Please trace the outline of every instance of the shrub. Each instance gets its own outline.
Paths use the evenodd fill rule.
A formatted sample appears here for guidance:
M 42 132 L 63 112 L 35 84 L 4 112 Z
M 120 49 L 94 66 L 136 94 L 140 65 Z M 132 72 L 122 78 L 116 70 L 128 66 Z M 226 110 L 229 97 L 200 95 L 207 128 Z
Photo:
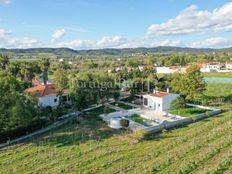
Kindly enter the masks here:
M 134 131 L 133 133 L 133 137 L 137 139 L 137 140 L 141 140 L 144 139 L 145 135 L 145 134 L 144 130 L 139 129 L 139 130 Z
M 128 128 L 129 126 L 129 120 L 127 119 L 124 119 L 120 120 L 120 125 L 124 128 Z
M 205 114 L 207 118 L 208 117 L 212 116 L 212 112 L 211 111 L 207 111 Z
M 104 107 L 103 112 L 104 110 L 104 114 L 108 114 L 110 111 L 108 107 Z
M 13 139 L 27 134 L 28 133 L 30 133 L 40 129 L 46 126 L 47 124 L 46 120 L 40 119 L 38 120 L 33 120 L 29 126 L 21 127 L 23 126 L 14 129 L 0 132 L 0 142 L 5 142 L 9 139 Z
M 172 100 L 171 106 L 171 109 L 177 109 L 184 108 L 186 106 L 185 101 L 186 100 L 182 97 L 180 97 L 176 98 L 173 102 Z

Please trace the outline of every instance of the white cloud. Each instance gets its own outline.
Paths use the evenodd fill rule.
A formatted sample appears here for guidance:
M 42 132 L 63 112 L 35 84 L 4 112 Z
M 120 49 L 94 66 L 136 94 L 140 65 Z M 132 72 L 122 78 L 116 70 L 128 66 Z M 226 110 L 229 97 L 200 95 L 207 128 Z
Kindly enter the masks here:
M 174 18 L 169 20 L 166 22 L 159 24 L 154 24 L 150 26 L 147 30 L 147 34 L 148 36 L 155 35 L 179 35 L 195 33 L 199 33 L 208 31 L 212 31 L 216 32 L 221 31 L 232 31 L 232 2 L 229 2 L 221 7 L 217 8 L 210 12 L 211 11 L 203 10 L 199 10 L 197 6 L 196 5 L 192 5 L 182 11 L 179 15 Z
M 7 4 L 11 3 L 11 0 L 0 0 L 0 3 Z
M 9 30 L 0 29 L 0 38 L 4 38 L 12 33 L 11 32 L 10 30 Z
M 153 42 L 151 45 L 152 47 L 161 46 L 182 46 L 180 41 L 175 41 L 167 39 L 166 40 Z
M 94 49 L 101 48 L 114 48 L 119 46 L 123 44 L 127 41 L 127 39 L 121 36 L 105 36 L 97 40 L 83 40 L 79 39 L 73 40 L 66 42 L 58 42 L 54 43 L 54 46 L 57 47 L 67 47 L 75 49 L 91 49 L 96 48 Z
M 66 47 L 74 49 L 86 49 L 93 48 L 95 44 L 95 42 L 90 40 L 85 40 L 75 39 L 77 40 L 73 40 L 66 42 L 59 42 L 54 45 L 56 47 Z
M 0 29 L 0 47 L 3 48 L 31 48 L 40 46 L 40 42 L 38 40 L 30 38 L 25 37 L 23 38 L 16 38 L 12 36 L 12 34 L 11 30 Z
M 145 45 L 145 44 L 144 40 L 130 40 L 132 41 L 128 41 L 114 48 L 133 48 L 144 47 Z
M 31 48 L 38 47 L 40 46 L 40 42 L 38 40 L 29 38 L 11 38 L 6 40 L 4 45 L 6 45 L 3 47 L 10 48 Z
M 106 36 L 102 38 L 96 43 L 98 47 L 114 47 L 122 44 L 127 40 L 123 37 L 121 36 L 117 36 L 109 37 L 111 36 Z
M 225 38 L 221 37 L 211 37 L 213 38 L 209 38 L 205 40 L 201 41 L 194 42 L 189 45 L 190 47 L 199 48 L 219 48 L 227 46 L 228 47 L 232 45 L 232 40 L 229 40 Z
M 59 29 L 55 31 L 54 32 L 52 35 L 52 41 L 51 39 L 52 42 L 56 42 L 63 38 L 65 35 L 66 34 L 66 30 L 64 29 Z

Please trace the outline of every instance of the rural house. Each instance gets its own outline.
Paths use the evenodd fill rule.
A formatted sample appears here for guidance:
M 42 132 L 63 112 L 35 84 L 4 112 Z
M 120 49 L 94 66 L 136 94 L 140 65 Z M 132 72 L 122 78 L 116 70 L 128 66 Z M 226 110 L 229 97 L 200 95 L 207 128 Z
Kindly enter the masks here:
M 180 95 L 176 94 L 169 93 L 169 90 L 166 91 L 168 92 L 161 92 L 156 90 L 156 91 L 153 92 L 155 93 L 143 95 L 143 105 L 146 109 L 147 108 L 157 111 L 165 111 L 170 109 L 171 103 L 173 101 Z
M 71 103 L 68 91 L 66 90 L 64 90 L 62 96 L 59 96 L 55 89 L 55 88 L 54 84 L 50 84 L 46 85 L 40 85 L 29 88 L 24 91 L 27 93 L 34 94 L 38 97 L 39 101 L 39 104 L 43 107 L 56 108 L 59 104 L 61 102 L 64 104 L 71 104 Z

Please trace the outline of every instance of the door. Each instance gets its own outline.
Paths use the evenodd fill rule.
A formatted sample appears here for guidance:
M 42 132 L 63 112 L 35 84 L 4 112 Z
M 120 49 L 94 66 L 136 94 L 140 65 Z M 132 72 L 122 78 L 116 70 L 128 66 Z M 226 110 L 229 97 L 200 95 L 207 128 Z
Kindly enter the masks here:
M 160 106 L 162 106 L 158 103 L 157 111 L 160 111 Z
M 156 102 L 154 102 L 154 110 L 156 110 Z

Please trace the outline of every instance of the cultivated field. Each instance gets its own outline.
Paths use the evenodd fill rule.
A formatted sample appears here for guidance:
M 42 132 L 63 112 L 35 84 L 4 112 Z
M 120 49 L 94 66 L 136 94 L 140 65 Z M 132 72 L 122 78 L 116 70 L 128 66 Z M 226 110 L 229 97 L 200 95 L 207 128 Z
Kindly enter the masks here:
M 6 174 L 9 173 L 43 173 L 52 173 L 56 174 L 61 173 L 120 173 L 161 173 L 165 174 L 170 173 L 176 173 L 180 174 L 189 173 L 232 173 L 232 111 L 228 111 L 232 108 L 231 100 L 232 92 L 232 84 L 210 84 L 206 93 L 214 102 L 214 104 L 223 108 L 227 111 L 218 116 L 192 124 L 186 127 L 165 132 L 159 135 L 155 135 L 145 140 L 138 142 L 133 139 L 127 134 L 107 128 L 105 124 L 93 114 L 79 119 L 76 122 L 54 131 L 42 137 L 33 140 L 24 144 L 13 146 L 5 150 L 0 152 L 0 173 Z
M 232 72 L 219 72 L 221 73 L 216 72 L 213 72 L 209 73 L 203 73 L 204 75 L 204 77 L 211 77 L 226 78 L 231 78 L 232 76 Z

